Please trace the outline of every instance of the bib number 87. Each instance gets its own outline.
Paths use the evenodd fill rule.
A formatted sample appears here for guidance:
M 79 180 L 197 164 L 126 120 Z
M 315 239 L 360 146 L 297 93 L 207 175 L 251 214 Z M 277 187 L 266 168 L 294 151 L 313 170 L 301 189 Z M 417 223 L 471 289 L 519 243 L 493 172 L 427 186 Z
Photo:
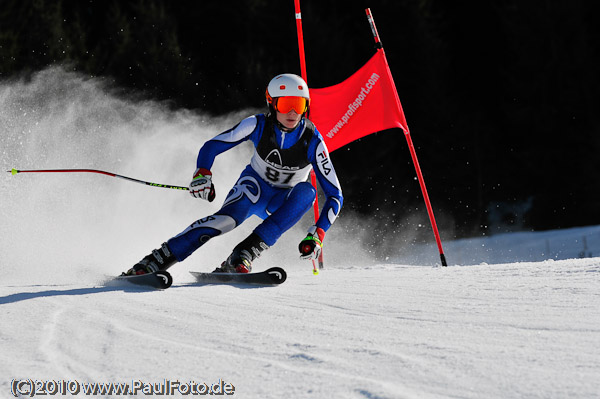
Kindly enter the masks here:
M 281 172 L 275 169 L 268 167 L 266 168 L 266 172 L 265 174 L 268 180 L 275 183 L 284 184 L 288 184 L 291 180 L 295 173 L 289 172 Z

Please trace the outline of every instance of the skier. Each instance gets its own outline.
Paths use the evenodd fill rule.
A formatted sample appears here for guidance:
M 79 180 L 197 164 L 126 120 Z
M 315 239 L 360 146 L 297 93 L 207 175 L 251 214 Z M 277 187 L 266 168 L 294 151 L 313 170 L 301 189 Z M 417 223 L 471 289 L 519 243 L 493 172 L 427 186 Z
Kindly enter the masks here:
M 216 156 L 247 140 L 254 144 L 255 150 L 250 162 L 244 170 L 226 198 L 222 208 L 213 215 L 197 220 L 182 232 L 168 240 L 127 271 L 126 275 L 145 274 L 167 269 L 177 262 L 181 262 L 212 238 L 231 231 L 253 214 L 264 220 L 250 235 L 236 246 L 230 255 L 214 272 L 249 273 L 253 262 L 262 252 L 275 244 L 282 234 L 296 224 L 315 202 L 316 190 L 307 180 L 310 170 L 314 170 L 326 197 L 320 217 L 316 223 L 308 229 L 308 234 L 299 244 L 300 257 L 304 259 L 316 259 L 320 254 L 325 233 L 333 223 L 340 211 L 343 201 L 342 191 L 323 139 L 313 123 L 306 118 L 311 102 L 306 82 L 295 74 L 282 74 L 273 78 L 267 86 L 266 95 L 268 113 L 250 116 L 231 129 L 220 134 L 205 143 L 200 150 L 197 160 L 197 167 L 189 187 L 189 192 L 193 197 L 211 201 L 216 197 L 210 169 Z

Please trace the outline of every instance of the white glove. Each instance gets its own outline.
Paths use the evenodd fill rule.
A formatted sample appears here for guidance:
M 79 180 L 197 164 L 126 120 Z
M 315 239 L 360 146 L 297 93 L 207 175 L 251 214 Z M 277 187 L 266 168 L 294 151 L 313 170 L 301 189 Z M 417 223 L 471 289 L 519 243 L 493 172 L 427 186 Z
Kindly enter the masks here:
M 212 182 L 212 173 L 208 170 L 202 168 L 198 168 L 194 174 L 193 179 L 189 186 L 189 190 L 190 194 L 195 198 L 200 198 L 212 202 L 215 197 L 215 191 L 214 186 Z
M 324 230 L 313 225 L 308 231 L 307 237 L 301 241 L 299 245 L 300 257 L 301 259 L 312 260 L 319 258 L 322 248 L 322 242 L 324 238 L 325 234 Z

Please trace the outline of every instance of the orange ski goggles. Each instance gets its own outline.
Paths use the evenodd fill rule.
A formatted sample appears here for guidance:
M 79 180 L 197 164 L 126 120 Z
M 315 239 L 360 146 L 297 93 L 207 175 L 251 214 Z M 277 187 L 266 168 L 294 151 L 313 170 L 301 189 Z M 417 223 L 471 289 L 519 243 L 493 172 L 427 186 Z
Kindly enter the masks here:
M 303 114 L 308 110 L 309 100 L 303 97 L 297 96 L 287 96 L 283 97 L 279 97 L 273 98 L 272 104 L 275 110 L 281 113 L 288 114 L 292 109 L 298 114 Z

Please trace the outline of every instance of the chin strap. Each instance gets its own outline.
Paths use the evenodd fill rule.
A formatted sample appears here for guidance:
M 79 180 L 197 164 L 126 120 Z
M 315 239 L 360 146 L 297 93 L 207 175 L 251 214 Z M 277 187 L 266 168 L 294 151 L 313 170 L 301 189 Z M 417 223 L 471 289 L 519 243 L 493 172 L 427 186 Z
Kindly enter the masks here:
M 288 133 L 293 131 L 297 126 L 293 128 L 287 128 L 284 126 L 279 122 L 277 122 L 277 127 L 283 132 Z

